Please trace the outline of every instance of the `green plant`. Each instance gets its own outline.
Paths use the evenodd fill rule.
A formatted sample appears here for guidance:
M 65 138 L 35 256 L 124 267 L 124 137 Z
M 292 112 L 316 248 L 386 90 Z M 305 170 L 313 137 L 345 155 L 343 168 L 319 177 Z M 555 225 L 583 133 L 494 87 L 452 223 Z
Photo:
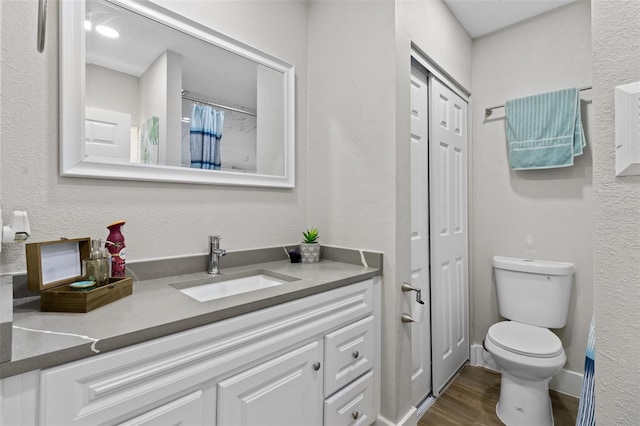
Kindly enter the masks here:
M 303 243 L 307 243 L 311 244 L 313 243 L 317 243 L 317 240 L 319 235 L 319 231 L 317 227 L 314 227 L 310 229 L 305 230 L 307 231 L 302 233 L 304 237 Z

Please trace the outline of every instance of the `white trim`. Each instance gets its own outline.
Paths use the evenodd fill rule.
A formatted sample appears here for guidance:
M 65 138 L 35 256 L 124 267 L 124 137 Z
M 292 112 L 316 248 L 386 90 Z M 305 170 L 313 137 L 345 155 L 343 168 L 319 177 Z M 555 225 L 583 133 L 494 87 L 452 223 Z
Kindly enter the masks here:
M 549 384 L 549 388 L 553 390 L 575 397 L 579 399 L 583 380 L 583 374 L 564 369 L 562 369 L 553 377 Z M 500 373 L 500 369 L 495 362 L 489 353 L 485 350 L 481 344 L 474 344 L 471 348 L 471 356 L 470 365 L 480 367 L 495 371 Z
M 439 80 L 451 90 L 455 92 L 459 96 L 466 102 L 469 103 L 469 99 L 471 94 L 466 88 L 459 83 L 443 69 L 416 45 L 412 41 L 410 51 L 411 58 L 427 70 L 431 74 Z
M 416 416 L 418 420 L 431 408 L 436 401 L 435 397 L 431 395 L 430 395 L 422 401 L 417 408 Z
M 403 417 L 398 423 L 394 423 L 380 415 L 378 417 L 376 420 L 375 425 L 382 426 L 382 425 L 387 426 L 416 426 L 418 420 L 417 415 L 417 410 L 415 407 L 411 407 L 411 408 Z
M 581 388 L 582 390 L 583 374 L 564 369 L 562 369 L 551 380 L 549 385 L 550 389 L 572 396 L 576 398 L 580 398 Z

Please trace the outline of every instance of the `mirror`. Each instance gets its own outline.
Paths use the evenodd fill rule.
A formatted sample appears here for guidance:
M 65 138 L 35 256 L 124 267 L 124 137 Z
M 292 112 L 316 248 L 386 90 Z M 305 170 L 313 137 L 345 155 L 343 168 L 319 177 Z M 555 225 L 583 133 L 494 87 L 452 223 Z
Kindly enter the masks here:
M 61 176 L 290 188 L 294 186 L 294 69 L 292 65 L 150 2 L 123 0 L 60 1 L 61 155 Z

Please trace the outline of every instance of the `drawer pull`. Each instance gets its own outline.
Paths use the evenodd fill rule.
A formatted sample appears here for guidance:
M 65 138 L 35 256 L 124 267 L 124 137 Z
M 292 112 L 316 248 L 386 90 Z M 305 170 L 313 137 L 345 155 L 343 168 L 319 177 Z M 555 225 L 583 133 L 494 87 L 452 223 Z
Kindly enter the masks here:
M 315 362 L 313 365 L 313 369 L 316 371 L 318 371 L 321 367 L 321 363 L 319 362 Z
M 359 413 L 360 412 L 356 411 L 352 413 L 352 417 L 354 420 L 358 419 L 359 415 Z
M 359 356 L 359 350 L 358 352 L 357 350 L 353 352 L 352 355 L 354 359 L 357 359 Z

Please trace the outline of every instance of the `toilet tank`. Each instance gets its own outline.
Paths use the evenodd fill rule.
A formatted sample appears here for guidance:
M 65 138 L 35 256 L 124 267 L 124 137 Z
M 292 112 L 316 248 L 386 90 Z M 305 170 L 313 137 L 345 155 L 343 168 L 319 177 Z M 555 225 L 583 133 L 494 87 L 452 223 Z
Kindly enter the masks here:
M 515 321 L 547 328 L 563 328 L 566 324 L 571 288 L 575 266 L 570 263 L 524 259 L 494 256 L 493 261 L 495 272 L 499 311 L 502 317 Z

